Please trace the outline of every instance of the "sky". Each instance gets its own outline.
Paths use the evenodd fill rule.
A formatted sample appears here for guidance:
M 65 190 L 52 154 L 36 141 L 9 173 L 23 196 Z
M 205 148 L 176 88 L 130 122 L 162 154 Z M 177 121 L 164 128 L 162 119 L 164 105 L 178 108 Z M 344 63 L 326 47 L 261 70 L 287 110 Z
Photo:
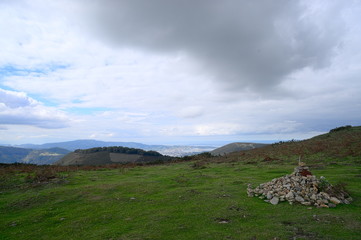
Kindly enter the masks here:
M 253 141 L 266 142 L 294 139 L 305 139 L 344 125 L 361 125 L 361 1 L 327 0 L 290 1 L 286 0 L 267 1 L 225 0 L 87 0 L 0 0 L 0 144 L 42 143 L 84 139 L 94 139 L 106 141 L 132 141 L 153 144 L 210 144 Z

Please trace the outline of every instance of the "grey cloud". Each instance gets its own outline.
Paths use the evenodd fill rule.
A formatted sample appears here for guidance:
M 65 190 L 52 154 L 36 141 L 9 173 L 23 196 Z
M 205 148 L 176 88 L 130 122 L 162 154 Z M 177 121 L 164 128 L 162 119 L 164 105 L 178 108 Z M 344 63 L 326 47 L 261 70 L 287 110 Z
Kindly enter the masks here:
M 306 67 L 317 69 L 328 66 L 336 48 L 340 44 L 343 31 L 342 25 L 337 15 L 330 16 L 336 7 L 331 4 L 318 15 L 308 9 L 305 1 L 301 3 L 296 1 L 281 0 L 277 1 L 205 0 L 154 0 L 150 1 L 138 0 L 101 0 L 93 2 L 85 11 L 89 25 L 96 34 L 111 43 L 119 46 L 141 48 L 148 50 L 168 53 L 180 51 L 188 53 L 199 61 L 212 77 L 229 89 L 247 89 L 262 91 L 276 86 L 283 81 L 286 76 L 296 71 Z M 87 1 L 83 3 L 89 5 Z

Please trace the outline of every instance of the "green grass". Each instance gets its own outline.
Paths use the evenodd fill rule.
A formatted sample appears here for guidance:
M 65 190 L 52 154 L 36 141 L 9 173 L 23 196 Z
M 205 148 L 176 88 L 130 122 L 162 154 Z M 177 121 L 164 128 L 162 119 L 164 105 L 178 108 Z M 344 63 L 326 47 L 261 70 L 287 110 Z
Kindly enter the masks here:
M 79 171 L 62 174 L 67 175 L 66 182 L 45 184 L 33 187 L 24 181 L 26 174 L 16 174 L 0 186 L 0 239 L 110 239 L 129 240 L 162 239 L 170 240 L 213 239 L 294 239 L 359 239 L 361 227 L 361 166 L 356 164 L 350 165 L 328 165 L 324 168 L 310 170 L 318 176 L 323 175 L 332 183 L 344 182 L 355 201 L 350 205 L 340 205 L 332 209 L 312 209 L 299 205 L 290 205 L 285 202 L 274 206 L 259 199 L 247 197 L 246 188 L 248 183 L 256 185 L 292 172 L 295 166 L 257 163 L 253 164 L 234 163 L 208 164 L 204 169 L 195 169 L 191 167 L 193 163 L 186 162 L 177 164 L 118 169 L 90 171 Z

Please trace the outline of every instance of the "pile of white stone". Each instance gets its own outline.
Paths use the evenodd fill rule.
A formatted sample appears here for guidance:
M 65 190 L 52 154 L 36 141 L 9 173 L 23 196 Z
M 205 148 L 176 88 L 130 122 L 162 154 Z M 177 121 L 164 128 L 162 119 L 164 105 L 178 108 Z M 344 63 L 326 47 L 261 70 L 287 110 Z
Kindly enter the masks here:
M 344 190 L 335 188 L 330 184 L 329 184 L 325 178 L 321 176 L 320 179 L 310 173 L 309 168 L 304 163 L 300 162 L 298 167 L 296 167 L 293 173 L 273 180 L 269 182 L 261 184 L 253 190 L 250 184 L 248 185 L 247 192 L 249 197 L 258 197 L 274 205 L 287 200 L 290 204 L 297 203 L 308 206 L 323 207 L 327 208 L 330 207 L 336 207 L 337 204 L 350 204 L 352 199 Z

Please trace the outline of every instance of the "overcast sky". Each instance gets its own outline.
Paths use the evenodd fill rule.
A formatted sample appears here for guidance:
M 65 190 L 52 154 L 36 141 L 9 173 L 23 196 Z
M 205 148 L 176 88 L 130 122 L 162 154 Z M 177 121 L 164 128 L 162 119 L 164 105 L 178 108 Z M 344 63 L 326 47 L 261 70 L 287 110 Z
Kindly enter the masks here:
M 80 139 L 93 139 L 109 141 L 131 141 L 162 144 L 202 144 L 239 141 L 273 141 L 308 138 L 342 125 L 361 125 L 361 1 L 327 0 L 292 1 L 286 0 L 260 1 L 232 0 L 60 0 L 0 0 L 0 144 L 41 143 Z

